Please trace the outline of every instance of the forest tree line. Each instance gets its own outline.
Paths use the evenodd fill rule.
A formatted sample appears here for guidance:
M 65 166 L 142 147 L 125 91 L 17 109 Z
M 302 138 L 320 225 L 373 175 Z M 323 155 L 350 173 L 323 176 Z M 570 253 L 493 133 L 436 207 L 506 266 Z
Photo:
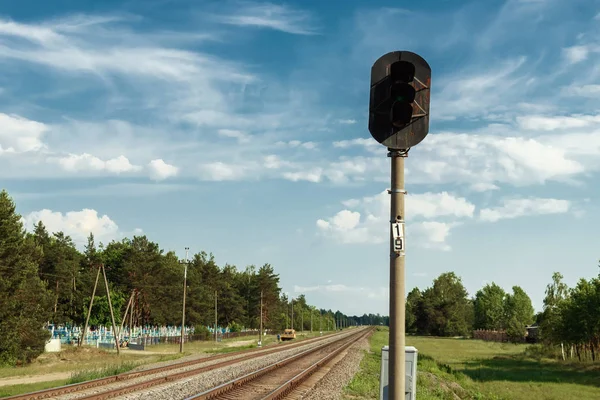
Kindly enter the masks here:
M 110 298 L 115 314 L 115 323 L 119 326 L 127 304 L 134 293 L 133 326 L 181 325 L 183 293 L 183 266 L 174 251 L 166 252 L 145 236 L 136 236 L 104 244 L 95 242 L 93 234 L 89 235 L 85 249 L 79 252 L 70 237 L 62 232 L 48 232 L 42 221 L 38 222 L 32 232 L 27 231 L 11 197 L 4 189 L 0 194 L 0 339 L 0 364 L 12 365 L 30 361 L 43 352 L 45 343 L 50 335 L 43 325 L 50 323 L 84 327 L 99 265 L 104 265 L 109 286 Z M 308 304 L 303 294 L 291 299 L 281 289 L 279 276 L 269 263 L 258 267 L 251 265 L 240 271 L 233 265 L 218 266 L 213 256 L 203 251 L 192 255 L 188 262 L 186 308 L 186 326 L 194 326 L 197 330 L 206 330 L 206 326 L 214 326 L 216 293 L 218 325 L 234 331 L 259 328 L 262 292 L 263 329 L 279 331 L 292 326 L 298 331 L 309 330 L 312 316 L 313 329 L 333 330 L 337 327 L 361 324 L 387 324 L 388 318 L 378 315 L 349 316 L 339 311 L 328 310 Z M 111 326 L 108 298 L 101 273 L 89 321 L 90 326 Z M 124 324 L 129 326 L 130 316 Z M 293 303 L 293 323 L 291 319 Z
M 552 282 L 547 285 L 542 311 L 535 313 L 529 296 L 520 286 L 512 286 L 512 292 L 508 292 L 493 282 L 478 290 L 473 298 L 469 296 L 460 278 L 453 272 L 445 272 L 434 280 L 432 286 L 422 291 L 416 288 L 408 292 L 406 306 L 406 329 L 408 334 L 442 336 L 471 336 L 473 330 L 480 329 L 486 330 L 505 331 L 510 341 L 519 342 L 524 340 L 527 325 L 538 325 L 538 335 L 545 348 L 545 355 L 558 354 L 563 358 L 577 358 L 581 360 L 598 360 L 600 347 L 600 276 L 588 280 L 581 278 L 574 287 L 570 288 L 563 282 L 563 276 L 556 271 L 552 276 Z

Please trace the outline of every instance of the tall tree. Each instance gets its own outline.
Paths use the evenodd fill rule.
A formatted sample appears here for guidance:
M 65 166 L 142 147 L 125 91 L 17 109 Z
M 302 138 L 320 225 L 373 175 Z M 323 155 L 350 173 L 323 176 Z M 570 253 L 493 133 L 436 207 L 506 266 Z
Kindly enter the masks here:
M 499 330 L 504 329 L 505 323 L 505 318 L 504 301 L 507 293 L 499 286 L 492 282 L 492 283 L 485 286 L 477 292 L 474 301 L 474 329 Z
M 45 342 L 49 337 L 48 331 L 44 329 L 44 324 L 50 316 L 51 304 L 51 298 L 45 286 L 38 275 L 38 266 L 35 261 L 41 259 L 42 253 L 40 248 L 32 237 L 27 236 L 21 221 L 21 216 L 17 214 L 15 204 L 6 191 L 2 190 L 0 194 L 0 339 L 0 364 L 12 364 L 29 361 L 36 357 L 44 351 Z
M 473 318 L 473 308 L 472 303 L 467 296 L 468 294 L 460 278 L 453 272 L 447 272 L 442 274 L 434 280 L 432 287 L 427 289 L 423 294 L 423 307 L 428 319 L 426 328 L 427 333 L 438 336 L 444 336 L 467 335 L 472 328 Z
M 505 298 L 506 331 L 508 336 L 513 340 L 518 341 L 524 337 L 525 331 L 525 327 L 533 322 L 534 318 L 534 310 L 530 298 L 520 286 L 512 286 L 513 294 L 507 294 Z

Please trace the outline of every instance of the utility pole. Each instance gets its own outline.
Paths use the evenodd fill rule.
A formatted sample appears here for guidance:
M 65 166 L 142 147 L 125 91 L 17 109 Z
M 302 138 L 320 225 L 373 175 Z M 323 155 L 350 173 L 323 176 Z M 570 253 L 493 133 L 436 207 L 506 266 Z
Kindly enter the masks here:
M 301 331 L 303 334 L 303 320 L 304 310 L 301 305 Z
M 183 349 L 185 329 L 185 314 L 186 302 L 187 280 L 188 256 L 189 247 L 185 247 L 185 261 L 179 260 L 180 264 L 184 264 L 184 273 L 183 294 L 183 298 L 182 319 L 181 330 L 180 347 L 179 352 L 182 353 Z
M 295 329 L 293 328 L 294 318 L 294 312 L 293 303 L 293 299 L 292 297 L 291 304 L 291 329 Z
M 405 212 L 404 161 L 410 149 L 420 143 L 428 135 L 429 124 L 431 69 L 427 62 L 420 56 L 408 51 L 394 51 L 385 54 L 376 60 L 371 69 L 368 129 L 375 140 L 386 147 L 391 161 L 391 186 L 388 192 L 391 196 L 390 203 L 390 286 L 389 311 L 390 315 L 389 356 L 389 400 L 406 399 L 405 353 Z
M 105 270 L 104 264 L 102 262 L 101 266 L 104 278 L 105 286 L 109 308 L 111 316 L 112 326 L 116 346 L 117 354 L 120 355 L 120 352 L 119 339 L 114 316 L 108 283 Z
M 310 330 L 312 335 L 313 329 L 313 311 L 314 311 L 311 307 L 310 310 Z
M 78 345 L 81 346 L 86 335 L 92 308 L 100 273 L 102 270 L 109 309 L 111 315 L 112 329 L 116 346 L 117 354 L 120 355 L 119 337 L 119 333 L 116 328 L 115 318 L 110 295 L 110 291 L 106 275 L 104 264 L 101 262 L 99 266 L 98 264 L 98 269 L 92 296 L 88 310 L 88 313 L 82 334 Z
M 262 343 L 263 333 L 263 292 L 261 289 L 260 306 L 260 320 L 259 337 L 259 341 L 258 345 L 261 346 Z
M 217 291 L 215 291 L 215 342 L 217 342 L 217 326 L 218 325 L 217 318 Z
M 100 274 L 100 268 L 98 268 L 97 274 L 91 298 L 87 316 L 86 317 L 86 321 L 84 327 L 84 329 L 80 338 L 78 346 L 80 347 L 82 345 L 86 335 L 90 316 L 96 291 L 99 278 Z

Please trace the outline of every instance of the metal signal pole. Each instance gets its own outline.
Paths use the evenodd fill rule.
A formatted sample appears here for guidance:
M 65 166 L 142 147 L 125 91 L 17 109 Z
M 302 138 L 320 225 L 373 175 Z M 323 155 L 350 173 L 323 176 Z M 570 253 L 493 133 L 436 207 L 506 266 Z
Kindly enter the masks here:
M 389 149 L 388 155 L 391 159 L 391 187 L 388 192 L 391 196 L 390 223 L 390 305 L 389 370 L 395 372 L 390 375 L 390 399 L 399 399 L 405 397 L 405 271 L 404 230 L 405 196 L 406 192 L 404 186 L 404 160 L 407 155 L 407 151 Z
M 185 328 L 185 314 L 186 300 L 187 278 L 188 256 L 189 247 L 185 247 L 186 254 L 185 257 L 185 261 L 179 261 L 185 265 L 184 270 L 184 277 L 183 294 L 183 298 L 182 321 L 181 330 L 180 347 L 179 352 L 181 353 L 183 352 L 183 348 Z

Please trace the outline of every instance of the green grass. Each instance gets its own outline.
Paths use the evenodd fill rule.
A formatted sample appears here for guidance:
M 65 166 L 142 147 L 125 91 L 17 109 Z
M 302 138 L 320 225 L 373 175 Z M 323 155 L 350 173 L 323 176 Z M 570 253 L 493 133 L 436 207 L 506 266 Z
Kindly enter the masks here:
M 12 396 L 46 389 L 61 386 L 67 385 L 67 380 L 58 380 L 56 381 L 50 381 L 28 384 L 21 384 L 17 385 L 7 386 L 0 387 L 0 398 Z
M 562 362 L 552 358 L 547 358 L 533 346 L 497 343 L 465 339 L 418 337 L 408 336 L 406 342 L 418 349 L 418 365 L 417 396 L 419 400 L 450 400 L 463 399 L 486 400 L 560 400 L 574 398 L 578 400 L 600 400 L 600 364 L 569 362 Z M 381 359 L 381 346 L 388 344 L 388 333 L 386 328 L 379 328 L 370 338 L 370 352 L 366 354 L 361 363 L 360 370 L 344 390 L 344 397 L 348 399 L 377 399 L 379 390 L 379 374 Z
M 74 372 L 70 378 L 67 382 L 67 384 L 73 384 L 115 375 L 130 371 L 136 367 L 137 367 L 137 363 L 126 363 L 128 362 L 114 365 L 108 365 L 97 369 L 85 370 Z
M 236 352 L 255 348 L 258 346 L 255 344 L 251 344 L 249 345 L 241 346 L 227 347 L 211 349 L 206 351 L 208 353 L 220 354 Z
M 362 398 L 378 398 L 380 377 L 381 349 L 383 346 L 388 344 L 388 329 L 383 327 L 377 327 L 375 332 L 371 336 L 369 340 L 370 346 L 369 352 L 366 352 L 361 362 L 359 371 L 348 384 L 344 391 L 345 398 L 359 397 Z

